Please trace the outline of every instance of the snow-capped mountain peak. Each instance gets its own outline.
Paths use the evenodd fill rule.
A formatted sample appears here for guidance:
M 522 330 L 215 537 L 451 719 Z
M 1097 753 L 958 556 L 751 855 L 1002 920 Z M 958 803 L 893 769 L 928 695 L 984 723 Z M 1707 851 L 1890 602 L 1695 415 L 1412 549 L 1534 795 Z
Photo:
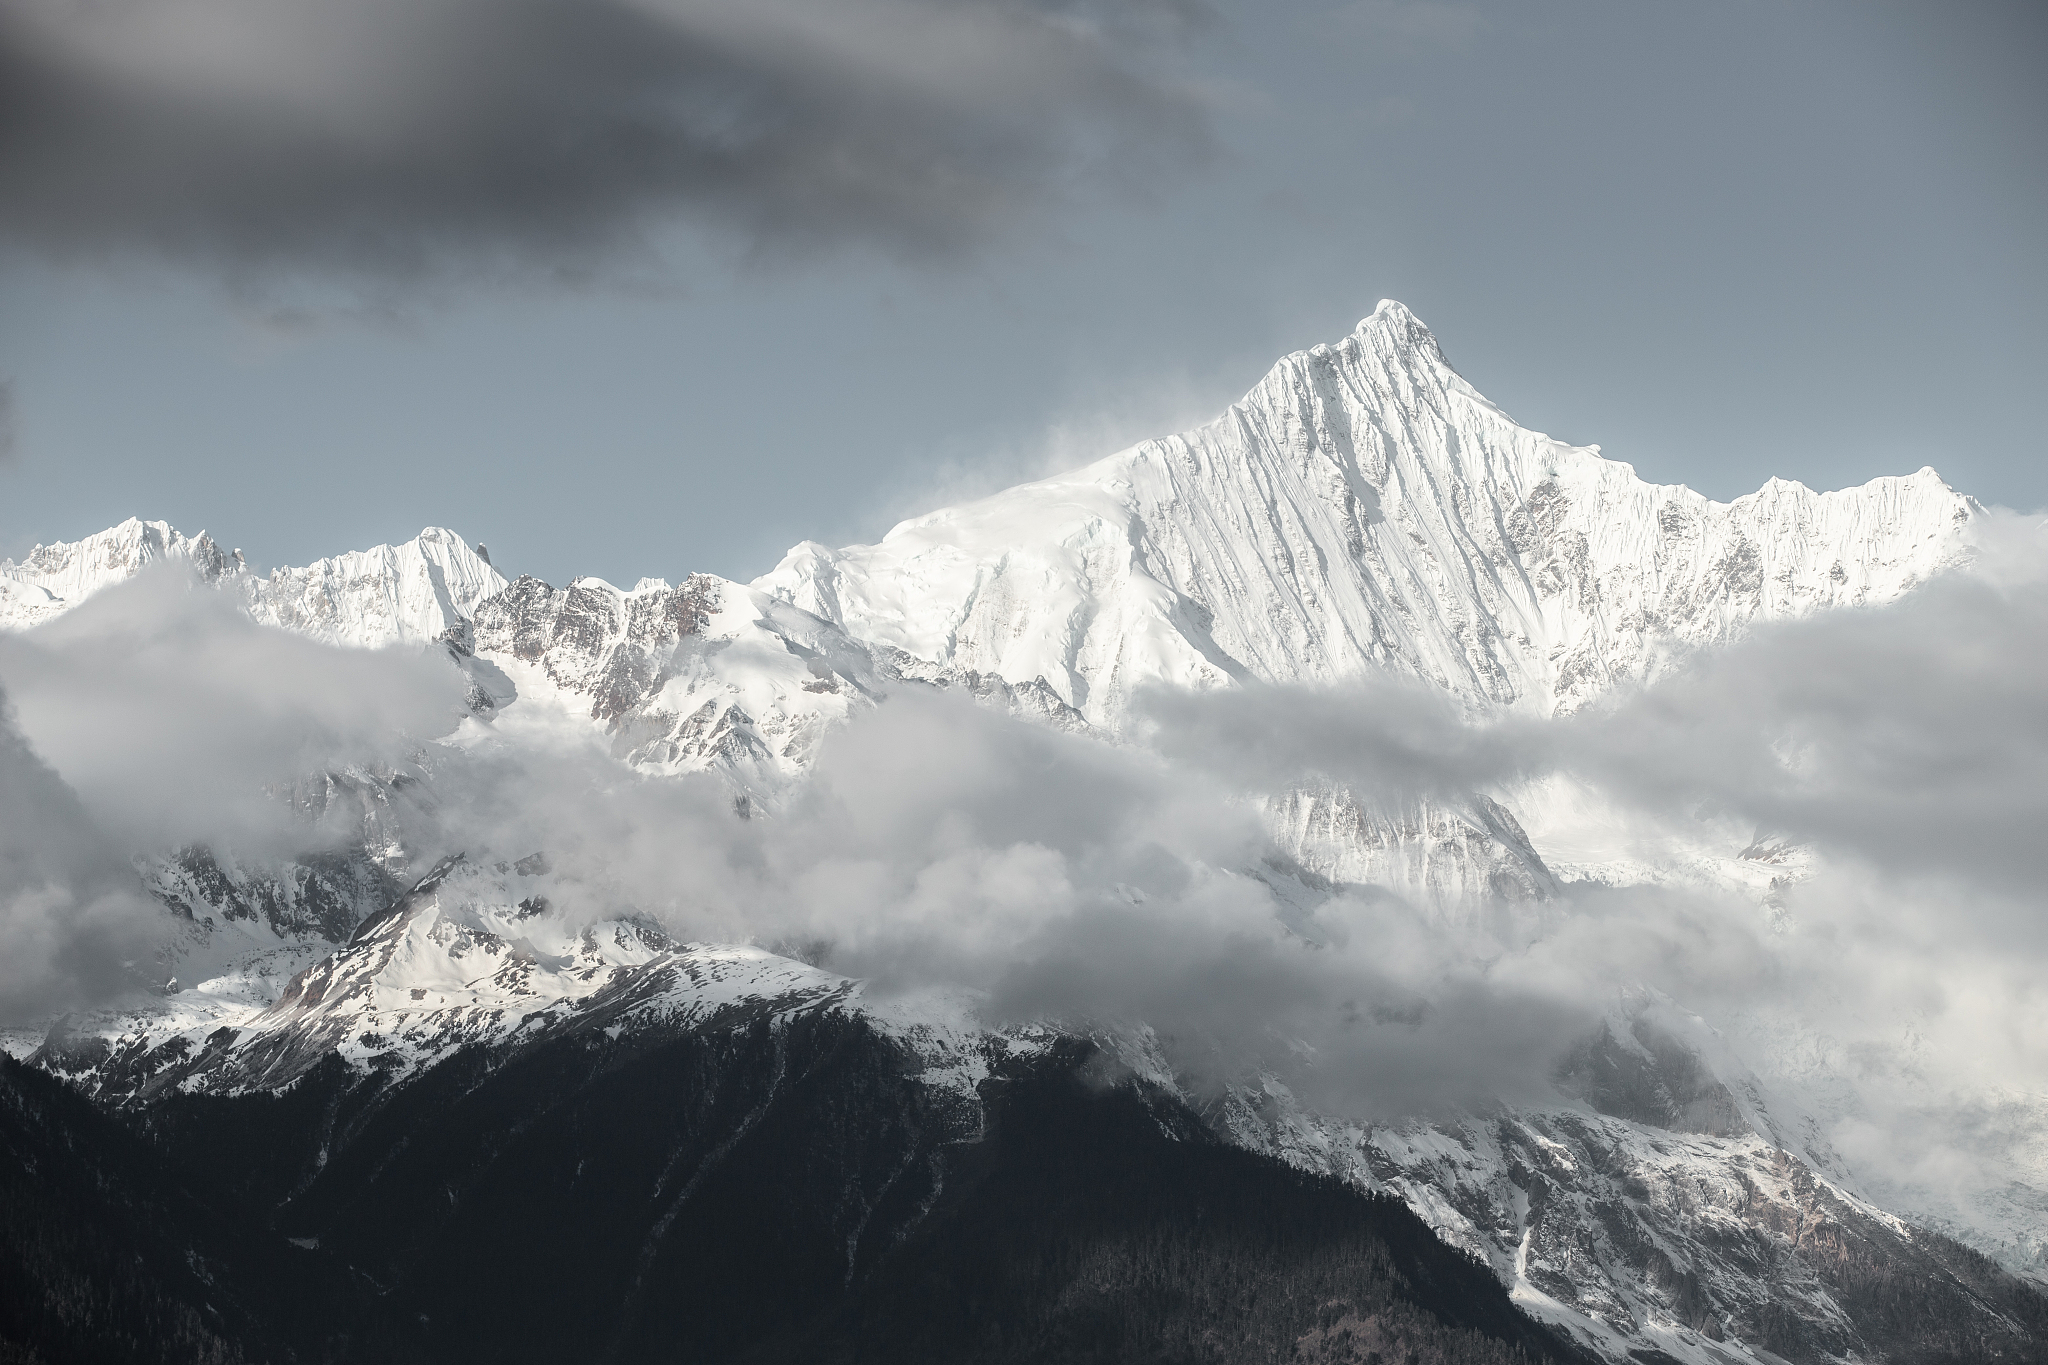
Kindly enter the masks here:
M 335 644 L 369 648 L 443 639 L 466 645 L 467 623 L 480 603 L 507 586 L 507 580 L 454 531 L 431 526 L 409 541 L 334 556 L 301 568 L 280 568 L 263 577 L 250 570 L 239 551 L 222 551 L 206 533 L 185 537 L 165 522 L 133 519 L 75 542 L 36 546 L 22 562 L 0 561 L 0 629 L 24 629 L 60 615 L 107 587 L 128 580 L 157 562 L 185 562 L 202 581 L 240 592 L 254 618 Z
M 1150 682 L 1205 688 L 1243 679 L 1323 683 L 1382 669 L 1434 682 L 1474 706 L 1568 711 L 1617 681 L 1652 677 L 1687 648 L 1731 637 L 1753 620 L 1896 596 L 1953 560 L 1976 505 L 1928 471 L 1825 494 L 1780 479 L 1731 504 L 1640 480 L 1628 465 L 1522 428 L 1451 369 L 1431 333 L 1404 306 L 1387 300 L 1344 339 L 1285 356 L 1245 398 L 1199 429 L 1139 444 L 1084 469 L 903 522 L 876 544 L 834 550 L 806 541 L 755 586 L 909 655 L 1026 682 L 1039 677 L 1095 723 L 1113 726 L 1134 689 Z
M 53 618 L 106 587 L 127 580 L 154 562 L 185 561 L 204 580 L 214 583 L 244 571 L 240 551 L 223 552 L 205 532 L 188 538 L 164 522 L 132 518 L 75 542 L 36 545 L 21 562 L 0 559 L 0 629 L 22 629 Z
M 412 540 L 323 559 L 305 567 L 280 569 L 247 585 L 251 610 L 258 619 L 333 643 L 365 647 L 446 639 L 467 646 L 469 622 L 482 602 L 507 587 L 508 581 L 460 536 L 444 528 L 428 527 Z
M 1562 713 L 1769 619 L 1897 597 L 1964 556 L 1978 506 L 1927 470 L 1830 493 L 1778 478 L 1729 504 L 1639 478 L 1630 465 L 1521 427 L 1452 369 L 1430 331 L 1402 304 L 1386 300 L 1345 337 L 1283 357 L 1244 398 L 1198 429 L 1141 443 L 1079 470 L 902 522 L 873 546 L 802 544 L 752 586 L 700 574 L 636 582 L 510 580 L 448 529 L 259 576 L 211 541 L 140 520 L 0 566 L 0 629 L 35 626 L 161 560 L 183 560 L 263 622 L 343 647 L 444 646 L 473 682 L 470 714 L 437 761 L 568 740 L 609 754 L 647 781 L 709 771 L 733 788 L 736 815 L 787 816 L 823 738 L 900 688 L 937 685 L 1068 730 L 1113 732 L 1139 688 L 1338 682 L 1382 672 L 1429 681 L 1477 713 Z M 362 818 L 359 845 L 261 865 L 200 846 L 143 856 L 147 889 L 181 919 L 160 995 L 7 1044 L 113 1099 L 278 1089 L 338 1056 L 338 1082 L 404 1090 L 458 1055 L 502 1063 L 563 1039 L 598 1055 L 618 1040 L 757 1023 L 776 1058 L 790 1018 L 828 1009 L 901 1045 L 925 1104 L 978 1122 L 986 1067 L 1054 1038 L 1044 1027 L 986 1031 L 961 999 L 921 1014 L 758 945 L 670 944 L 621 904 L 587 923 L 544 853 L 445 845 L 426 814 L 440 778 L 330 772 L 293 801 Z M 1556 1076 L 1557 1103 L 1482 1116 L 1369 1124 L 1310 1113 L 1274 1077 L 1245 1081 L 1207 1111 L 1218 1133 L 1242 1146 L 1406 1200 L 1440 1235 L 1487 1260 L 1521 1304 L 1611 1360 L 1845 1359 L 1867 1354 L 1870 1314 L 1833 1296 L 1864 1264 L 1907 1268 L 1922 1286 L 1956 1279 L 1944 1250 L 1866 1200 L 1803 1107 L 1784 1101 L 1705 1028 L 1640 1010 L 1614 1014 Z M 1256 871 L 1292 933 L 1340 883 L 1422 909 L 1546 913 L 1575 881 L 1662 877 L 1569 790 L 1450 794 L 1384 807 L 1329 783 L 1252 793 L 1276 852 Z M 1740 864 L 1759 889 L 1786 871 L 1732 844 L 1717 864 L 1687 843 L 1686 868 Z M 1173 1085 L 1163 1053 L 1136 1073 Z M 2003 1196 L 2023 1221 L 2038 1190 Z

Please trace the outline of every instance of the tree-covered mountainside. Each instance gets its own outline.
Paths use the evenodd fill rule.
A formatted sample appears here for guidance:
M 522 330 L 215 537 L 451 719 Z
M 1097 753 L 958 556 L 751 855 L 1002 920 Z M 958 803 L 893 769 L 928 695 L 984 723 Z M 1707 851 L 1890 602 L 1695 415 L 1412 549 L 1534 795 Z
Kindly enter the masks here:
M 406 1362 L 422 1360 L 379 1302 L 375 1286 L 330 1254 L 292 1244 L 236 1203 L 185 1179 L 160 1150 L 63 1083 L 0 1055 L 0 1360 L 12 1365 L 239 1365 L 243 1362 Z
M 382 1302 L 434 1361 L 1177 1361 L 1400 1360 L 1458 1362 L 1573 1361 L 1578 1356 L 1517 1310 L 1485 1268 L 1446 1247 L 1404 1206 L 1220 1143 L 1185 1103 L 1116 1072 L 1084 1044 L 997 1066 L 982 1088 L 983 1116 L 936 1103 L 909 1075 L 901 1045 L 844 1012 L 820 1011 L 791 1021 L 745 1020 L 663 1039 L 574 1036 L 507 1058 L 480 1051 L 393 1087 L 331 1063 L 281 1094 L 169 1095 L 135 1114 L 158 1152 L 188 1178 L 269 1208 L 280 1230 L 338 1256 L 382 1288 Z

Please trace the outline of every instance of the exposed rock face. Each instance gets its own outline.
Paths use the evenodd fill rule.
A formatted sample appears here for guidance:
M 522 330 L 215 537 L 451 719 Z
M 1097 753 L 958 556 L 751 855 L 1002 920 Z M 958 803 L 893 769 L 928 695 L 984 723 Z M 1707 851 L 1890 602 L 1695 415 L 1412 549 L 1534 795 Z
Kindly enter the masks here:
M 209 931 L 219 927 L 262 928 L 277 938 L 343 943 L 361 920 L 389 905 L 407 884 L 406 837 L 416 833 L 420 815 L 410 798 L 422 788 L 420 778 L 411 772 L 354 770 L 313 775 L 272 793 L 303 822 L 308 848 L 293 858 L 252 864 L 200 844 L 138 860 L 144 886 L 176 914 Z
M 177 913 L 206 926 L 242 920 L 267 927 L 280 936 L 305 936 L 336 942 L 345 940 L 359 921 L 387 905 L 403 884 L 359 849 L 307 854 L 287 863 L 252 868 L 221 860 L 210 848 L 194 845 L 144 867 L 144 884 Z
M 1571 1332 L 1588 1348 L 1616 1361 L 1662 1358 L 1712 1365 L 1757 1359 L 1808 1362 L 1937 1358 L 2030 1359 L 2048 1347 L 2048 1299 L 1985 1257 L 1940 1235 L 1912 1227 L 1828 1178 L 1833 1155 L 1774 1119 L 1752 1084 L 1724 1083 L 1683 1039 L 1642 1018 L 1612 1021 L 1567 1060 L 1563 1089 L 1582 1093 L 1584 1103 L 1441 1121 L 1368 1126 L 1333 1124 L 1303 1112 L 1283 1089 L 1236 1090 L 1212 1110 L 1213 1122 L 1246 1147 L 1402 1197 L 1447 1240 L 1488 1262 L 1524 1309 Z
M 1042 676 L 1014 683 L 998 675 L 931 662 L 885 645 L 872 650 L 878 674 L 888 681 L 913 683 L 963 691 L 981 705 L 1070 732 L 1085 730 L 1088 724 L 1079 710 L 1065 702 Z
M 475 647 L 485 653 L 505 653 L 523 662 L 540 664 L 556 686 L 592 697 L 591 717 L 610 723 L 645 701 L 666 681 L 679 643 L 700 633 L 720 605 L 720 580 L 697 574 L 680 587 L 645 586 L 625 594 L 600 581 L 580 579 L 560 591 L 527 575 L 479 606 L 475 619 Z
M 535 687 L 586 714 L 610 736 L 613 753 L 635 767 L 657 772 L 714 771 L 727 778 L 744 794 L 772 803 L 776 792 L 806 769 L 812 750 L 830 726 L 877 699 L 878 681 L 867 651 L 835 627 L 748 588 L 708 575 L 694 575 L 678 586 L 647 579 L 628 591 L 588 577 L 559 590 L 525 576 L 477 608 L 474 631 L 478 657 L 499 662 L 525 687 Z
M 1686 1133 L 1704 1133 L 1727 1138 L 1754 1132 L 1740 1102 L 1685 1042 L 1643 1017 L 1628 1021 L 1624 1035 L 1611 1020 L 1572 1051 L 1560 1068 L 1558 1078 L 1560 1090 L 1583 1100 L 1600 1112 L 1646 1126 Z

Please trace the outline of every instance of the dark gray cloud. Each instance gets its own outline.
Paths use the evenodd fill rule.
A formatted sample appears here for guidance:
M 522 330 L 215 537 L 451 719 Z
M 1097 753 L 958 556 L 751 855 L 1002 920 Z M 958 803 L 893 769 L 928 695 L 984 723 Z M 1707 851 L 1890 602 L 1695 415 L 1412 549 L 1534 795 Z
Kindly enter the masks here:
M 651 264 L 661 235 L 675 219 L 729 231 L 759 249 L 864 242 L 910 257 L 954 252 L 983 241 L 1091 179 L 1137 177 L 1203 146 L 1199 102 L 1161 71 L 1195 12 L 1190 0 L 356 0 L 122 0 L 83 6 L 59 0 L 10 0 L 0 8 L 0 234 L 40 252 L 69 257 L 134 250 L 221 267 L 244 281 L 303 266 L 401 280 L 444 268 L 582 277 L 631 257 Z
M 13 382 L 8 379 L 0 379 L 0 464 L 7 463 L 15 457 L 17 446 L 17 433 L 15 423 L 15 403 Z

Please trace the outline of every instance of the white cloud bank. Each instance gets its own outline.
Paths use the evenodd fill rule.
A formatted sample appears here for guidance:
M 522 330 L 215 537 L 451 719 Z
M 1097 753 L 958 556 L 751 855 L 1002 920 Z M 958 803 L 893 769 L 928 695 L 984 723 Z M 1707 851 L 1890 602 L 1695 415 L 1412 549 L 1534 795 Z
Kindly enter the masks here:
M 1977 1140 L 2026 1145 L 2031 1120 L 1996 1097 L 2048 1094 L 2048 792 L 2047 583 L 2038 536 L 1988 546 L 1981 570 L 1931 583 L 1901 604 L 1768 627 L 1662 684 L 1561 721 L 1468 725 L 1434 695 L 1397 685 L 1315 693 L 1258 688 L 1149 698 L 1141 742 L 1115 746 L 1020 723 L 946 696 L 903 692 L 830 738 L 809 781 L 773 819 L 742 820 L 712 779 L 654 779 L 625 771 L 599 749 L 497 742 L 428 747 L 433 778 L 415 837 L 438 850 L 507 857 L 547 848 L 581 915 L 653 914 L 688 938 L 826 944 L 827 965 L 889 989 L 944 981 L 982 989 L 991 1018 L 1147 1023 L 1198 1085 L 1259 1065 L 1285 1074 L 1311 1104 L 1367 1118 L 1548 1096 L 1556 1061 L 1626 990 L 1649 987 L 1709 1019 L 1792 1040 L 1861 1087 L 1863 1108 L 1839 1120 L 1838 1140 L 1901 1179 L 1991 1179 Z M 16 1017 L 113 988 L 147 913 L 120 861 L 136 849 L 205 839 L 277 851 L 310 837 L 256 792 L 309 767 L 396 762 L 451 725 L 462 680 L 438 655 L 337 651 L 249 625 L 212 596 L 159 577 L 105 594 L 49 627 L 0 643 L 0 671 L 28 740 L 7 734 L 5 797 L 13 806 L 0 882 L 0 996 Z M 1274 789 L 1314 773 L 1383 803 L 1476 790 L 1594 793 L 1648 837 L 1699 838 L 1703 808 L 1722 830 L 1756 828 L 1814 849 L 1815 875 L 1780 891 L 1776 910 L 1709 884 L 1622 888 L 1574 884 L 1561 899 L 1460 921 L 1367 888 L 1337 889 L 1286 927 L 1258 875 L 1272 842 L 1246 792 Z M 1977 1136 L 1915 1115 L 1978 1113 Z M 1756 1059 L 1788 1075 L 1804 1062 L 1784 1056 Z

